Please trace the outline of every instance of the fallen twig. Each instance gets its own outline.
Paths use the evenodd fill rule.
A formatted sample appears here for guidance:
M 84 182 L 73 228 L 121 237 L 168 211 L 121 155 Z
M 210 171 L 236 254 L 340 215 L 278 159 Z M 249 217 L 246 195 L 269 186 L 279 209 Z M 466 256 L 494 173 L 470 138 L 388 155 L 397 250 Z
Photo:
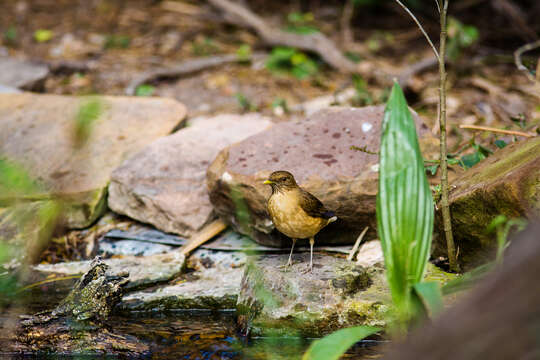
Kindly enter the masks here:
M 176 66 L 169 68 L 164 68 L 151 70 L 142 74 L 131 81 L 125 91 L 126 95 L 134 95 L 137 87 L 145 83 L 153 81 L 160 78 L 173 78 L 195 73 L 206 69 L 219 66 L 230 63 L 250 61 L 254 61 L 262 58 L 267 55 L 263 53 L 255 53 L 248 57 L 240 57 L 235 54 L 230 54 L 218 56 L 199 58 L 187 60 Z
M 540 40 L 537 40 L 537 41 L 530 43 L 524 45 L 518 48 L 514 53 L 514 59 L 516 66 L 519 70 L 524 72 L 528 79 L 534 82 L 536 81 L 536 79 L 531 73 L 527 67 L 523 65 L 521 58 L 521 57 L 523 53 L 537 48 L 540 47 Z
M 189 242 L 180 249 L 180 253 L 186 255 L 200 246 L 227 228 L 227 226 L 222 220 L 216 220 L 211 223 L 207 225 L 191 238 Z
M 496 133 L 500 133 L 519 136 L 527 137 L 527 138 L 536 136 L 533 134 L 527 133 L 519 131 L 509 130 L 499 129 L 490 127 L 471 125 L 460 125 L 459 128 L 476 130 L 493 132 Z
M 347 258 L 348 261 L 352 261 L 355 255 L 358 250 L 360 244 L 367 231 L 369 228 L 367 225 L 357 239 Z
M 268 26 L 264 20 L 253 12 L 242 6 L 227 0 L 208 0 L 209 3 L 218 8 L 224 12 L 237 18 L 250 27 L 269 45 L 279 45 L 297 48 L 303 50 L 314 52 L 320 55 L 323 60 L 331 66 L 340 71 L 348 73 L 358 72 L 358 68 L 356 64 L 344 56 L 331 40 L 321 33 L 316 33 L 304 35 L 290 33 Z

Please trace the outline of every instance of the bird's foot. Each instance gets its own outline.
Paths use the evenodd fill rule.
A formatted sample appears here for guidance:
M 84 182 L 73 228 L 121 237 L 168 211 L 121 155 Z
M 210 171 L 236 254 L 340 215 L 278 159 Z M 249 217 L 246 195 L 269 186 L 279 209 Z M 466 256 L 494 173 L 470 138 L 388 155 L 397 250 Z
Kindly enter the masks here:
M 292 266 L 292 262 L 291 261 L 287 262 L 287 263 L 283 265 L 279 265 L 278 268 L 281 269 L 287 269 L 291 267 Z
M 312 275 L 313 271 L 313 268 L 311 266 L 307 266 L 306 269 L 302 270 L 301 273 L 304 274 L 311 273 Z

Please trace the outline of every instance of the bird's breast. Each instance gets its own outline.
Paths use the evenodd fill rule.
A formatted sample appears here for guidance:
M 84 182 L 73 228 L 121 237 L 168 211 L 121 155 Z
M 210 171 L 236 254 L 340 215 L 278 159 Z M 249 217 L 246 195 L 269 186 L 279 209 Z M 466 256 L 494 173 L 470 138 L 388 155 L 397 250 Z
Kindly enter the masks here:
M 279 192 L 273 194 L 268 201 L 268 211 L 276 228 L 284 234 L 292 238 L 300 238 L 300 239 L 313 237 L 316 234 L 326 225 L 327 220 L 320 218 L 310 216 L 300 207 L 298 196 L 291 192 Z

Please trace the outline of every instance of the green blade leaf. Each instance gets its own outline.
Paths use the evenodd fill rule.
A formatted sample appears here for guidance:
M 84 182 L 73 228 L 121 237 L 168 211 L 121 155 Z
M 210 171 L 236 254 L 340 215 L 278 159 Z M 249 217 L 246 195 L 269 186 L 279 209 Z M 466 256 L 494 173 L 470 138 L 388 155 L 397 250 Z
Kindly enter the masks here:
M 431 281 L 433 282 L 421 282 L 414 285 L 414 291 L 421 301 L 423 306 L 425 309 L 427 314 L 431 317 L 437 316 L 443 309 L 444 307 L 442 299 L 442 294 L 440 284 L 437 282 Z
M 336 360 L 348 350 L 352 345 L 368 336 L 381 331 L 381 328 L 366 326 L 355 327 L 342 329 L 313 342 L 305 354 L 303 355 L 302 360 Z
M 395 82 L 386 107 L 382 128 L 379 168 L 379 186 L 377 198 L 377 223 L 387 271 L 387 276 L 394 304 L 403 321 L 411 315 L 411 305 L 410 301 L 412 286 L 421 281 L 424 275 L 431 247 L 434 211 L 432 195 L 425 173 L 423 159 L 419 146 L 414 122 L 401 88 Z

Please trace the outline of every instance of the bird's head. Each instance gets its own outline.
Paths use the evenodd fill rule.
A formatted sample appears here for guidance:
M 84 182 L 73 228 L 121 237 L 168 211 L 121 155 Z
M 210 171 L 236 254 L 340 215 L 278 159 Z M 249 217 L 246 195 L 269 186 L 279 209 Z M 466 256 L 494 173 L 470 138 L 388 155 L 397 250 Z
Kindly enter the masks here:
M 275 171 L 270 175 L 268 179 L 264 181 L 264 184 L 269 184 L 272 188 L 272 192 L 291 189 L 297 187 L 297 184 L 292 174 L 286 171 Z

